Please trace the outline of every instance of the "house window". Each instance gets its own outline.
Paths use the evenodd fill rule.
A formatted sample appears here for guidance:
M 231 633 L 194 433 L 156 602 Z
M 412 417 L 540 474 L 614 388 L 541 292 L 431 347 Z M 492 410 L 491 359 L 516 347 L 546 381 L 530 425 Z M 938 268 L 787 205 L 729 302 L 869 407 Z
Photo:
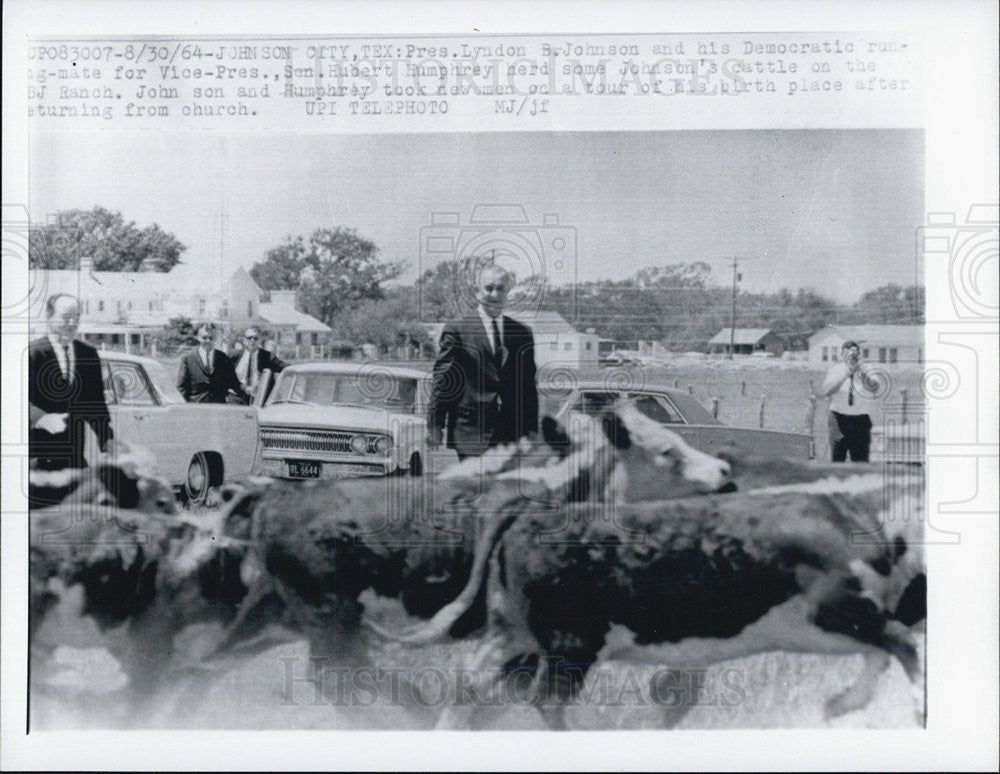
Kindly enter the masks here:
M 897 363 L 898 357 L 898 352 L 897 348 L 889 348 L 889 363 Z
M 254 313 L 253 306 L 253 302 L 254 301 L 250 300 L 247 303 L 247 316 L 249 317 L 253 317 Z
M 557 351 L 558 349 L 558 342 L 554 341 L 550 343 L 550 350 L 553 351 Z
M 206 299 L 203 297 L 198 297 L 198 315 L 204 315 L 206 311 Z
M 229 314 L 229 309 L 228 300 L 223 300 L 220 310 L 220 316 L 223 318 L 228 318 Z
M 127 303 L 127 307 L 128 311 L 132 311 L 133 309 L 133 303 L 132 301 L 128 301 Z
M 318 333 L 314 332 L 311 335 L 311 344 L 314 345 L 318 345 L 319 341 L 319 337 Z
M 869 348 L 866 347 L 862 349 L 862 357 L 867 360 L 870 356 L 870 352 Z
M 300 345 L 302 342 L 302 334 L 297 332 L 295 335 L 295 341 L 296 345 Z
M 123 303 L 121 300 L 117 300 L 116 303 L 116 309 L 119 313 L 122 311 Z
M 825 345 L 821 349 L 821 359 L 824 363 L 828 361 L 828 349 Z
M 883 363 L 887 362 L 887 349 L 881 346 L 878 350 L 879 353 L 878 362 Z
M 917 352 L 917 356 L 918 364 L 923 364 L 923 353 L 922 348 L 918 348 Z
M 105 307 L 104 302 L 103 300 L 99 300 L 98 303 L 98 310 L 99 312 L 103 312 Z
M 572 348 L 572 343 L 570 342 L 565 342 L 564 345 L 564 351 L 570 351 Z
M 154 302 L 149 300 L 148 305 L 148 309 L 150 312 L 154 311 Z
M 592 350 L 592 342 L 587 341 L 589 342 L 586 342 L 585 347 L 588 352 Z
M 84 314 L 89 314 L 90 312 L 90 307 L 89 300 L 85 300 L 84 303 Z

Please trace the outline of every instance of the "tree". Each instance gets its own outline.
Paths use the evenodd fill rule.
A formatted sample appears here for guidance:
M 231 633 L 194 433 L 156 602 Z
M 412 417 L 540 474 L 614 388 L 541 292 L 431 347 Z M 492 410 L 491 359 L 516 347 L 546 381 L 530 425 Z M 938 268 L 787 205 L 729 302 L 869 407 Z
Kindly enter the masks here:
M 198 341 L 196 326 L 190 318 L 183 316 L 170 318 L 158 338 L 161 344 L 174 348 L 197 345 Z
M 349 312 L 337 315 L 332 326 L 337 337 L 360 343 L 373 343 L 385 348 L 403 344 L 432 344 L 428 331 L 421 324 L 418 309 L 418 293 L 416 288 L 410 286 L 388 289 L 384 298 L 365 301 Z
M 923 286 L 901 286 L 894 283 L 890 283 L 864 293 L 845 315 L 851 323 L 864 324 L 882 324 L 923 323 L 925 312 L 925 290 Z
M 98 206 L 88 210 L 71 209 L 59 212 L 49 223 L 32 227 L 29 233 L 29 263 L 32 268 L 77 270 L 82 259 L 93 259 L 94 271 L 168 271 L 180 262 L 180 256 L 187 248 L 173 235 L 164 231 L 156 224 L 139 229 L 132 220 L 126 223 L 121 214 Z
M 331 326 L 337 316 L 355 310 L 366 300 L 379 299 L 384 295 L 382 284 L 400 275 L 404 268 L 403 262 L 387 262 L 379 260 L 378 249 L 374 243 L 358 235 L 355 229 L 337 228 L 318 228 L 307 240 L 302 237 L 287 237 L 284 243 L 266 252 L 265 259 L 252 267 L 250 275 L 264 290 L 295 289 L 303 309 Z

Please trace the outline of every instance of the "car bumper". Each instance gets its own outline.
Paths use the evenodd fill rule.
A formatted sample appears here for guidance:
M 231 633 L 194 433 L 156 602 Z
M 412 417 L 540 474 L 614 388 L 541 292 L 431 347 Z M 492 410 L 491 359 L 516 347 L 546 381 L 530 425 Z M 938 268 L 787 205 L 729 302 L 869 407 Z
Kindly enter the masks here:
M 383 476 L 391 472 L 391 464 L 387 461 L 378 462 L 345 460 L 340 461 L 313 460 L 302 456 L 274 458 L 266 457 L 262 459 L 260 473 L 269 477 L 297 480 L 347 478 L 362 476 Z M 319 468 L 319 476 L 310 476 L 292 475 L 289 470 L 289 462 L 312 462 Z

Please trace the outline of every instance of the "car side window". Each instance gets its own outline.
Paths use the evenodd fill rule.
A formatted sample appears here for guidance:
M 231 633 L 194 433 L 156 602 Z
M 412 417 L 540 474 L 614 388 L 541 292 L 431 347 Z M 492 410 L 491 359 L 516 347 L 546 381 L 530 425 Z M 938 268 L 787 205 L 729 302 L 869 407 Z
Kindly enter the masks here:
M 152 406 L 156 404 L 140 366 L 133 363 L 124 363 L 112 362 L 110 366 L 110 380 L 119 405 L 126 406 Z
M 105 401 L 108 406 L 117 404 L 115 392 L 112 383 L 110 367 L 107 361 L 102 360 L 101 365 L 102 381 Z
M 583 391 L 574 402 L 572 406 L 572 410 L 594 416 L 612 405 L 621 398 L 621 394 L 613 391 Z
M 643 414 L 653 420 L 663 424 L 683 424 L 683 419 L 679 414 L 662 396 L 650 394 L 636 393 L 630 393 L 629 398 L 634 402 L 637 409 Z

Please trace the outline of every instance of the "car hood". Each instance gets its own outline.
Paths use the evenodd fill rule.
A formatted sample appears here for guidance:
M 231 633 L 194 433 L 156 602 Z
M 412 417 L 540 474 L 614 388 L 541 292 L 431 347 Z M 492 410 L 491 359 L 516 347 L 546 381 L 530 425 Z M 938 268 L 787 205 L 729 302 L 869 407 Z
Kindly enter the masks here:
M 278 404 L 260 409 L 259 426 L 314 427 L 324 429 L 338 429 L 374 432 L 388 430 L 394 425 L 405 424 L 421 424 L 425 421 L 417 416 L 379 409 L 349 406 L 318 406 L 291 404 Z

